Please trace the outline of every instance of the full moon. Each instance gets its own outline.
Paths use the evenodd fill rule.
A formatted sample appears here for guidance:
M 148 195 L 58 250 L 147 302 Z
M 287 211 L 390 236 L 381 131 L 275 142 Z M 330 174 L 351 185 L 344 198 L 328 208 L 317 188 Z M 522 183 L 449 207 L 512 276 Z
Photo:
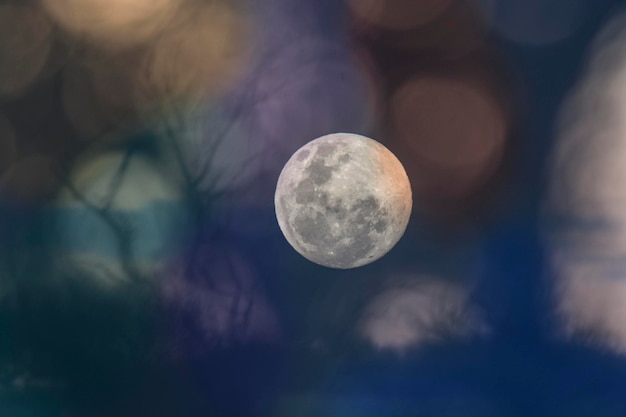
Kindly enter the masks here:
M 307 259 L 318 264 L 332 268 L 347 269 L 366 265 L 384 256 L 401 238 L 407 226 L 412 207 L 411 187 L 406 173 L 401 163 L 386 147 L 374 140 L 360 135 L 345 133 L 335 133 L 318 138 L 306 144 L 292 155 L 284 167 L 278 179 L 275 197 L 276 216 L 281 230 L 287 240 L 295 250 Z

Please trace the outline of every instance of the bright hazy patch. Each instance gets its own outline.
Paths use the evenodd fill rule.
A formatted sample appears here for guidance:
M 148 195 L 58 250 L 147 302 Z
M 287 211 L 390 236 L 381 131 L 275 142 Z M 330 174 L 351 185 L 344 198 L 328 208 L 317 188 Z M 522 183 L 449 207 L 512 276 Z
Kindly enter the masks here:
M 555 222 L 550 238 L 554 271 L 556 275 L 555 308 L 561 334 L 584 342 L 626 353 L 626 251 L 626 123 L 623 115 L 626 110 L 626 34 L 623 16 L 614 19 L 595 41 L 590 62 L 582 79 L 564 104 L 560 122 L 559 141 L 555 154 L 549 206 Z
M 82 272 L 96 281 L 110 285 L 116 285 L 138 276 L 152 277 L 178 253 L 186 229 L 187 213 L 172 171 L 167 166 L 140 155 L 133 155 L 125 162 L 124 152 L 111 152 L 82 160 L 68 180 L 62 184 L 62 190 L 50 212 L 50 232 L 61 268 L 68 267 Z
M 128 47 L 145 41 L 156 35 L 163 27 L 179 5 L 180 0 L 43 0 L 43 4 L 49 13 L 59 24 L 72 33 L 109 47 Z
M 158 165 L 141 156 L 133 156 L 130 161 L 117 188 L 113 194 L 110 207 L 119 210 L 136 210 L 156 201 L 175 201 L 181 196 L 174 180 L 163 174 Z M 103 207 L 110 200 L 113 185 L 122 166 L 124 157 L 123 153 L 108 153 L 93 159 L 87 159 L 76 168 L 72 181 L 73 185 L 87 201 L 99 207 Z M 84 204 L 66 187 L 59 196 L 58 203 L 67 206 L 80 206 Z
M 400 287 L 392 288 L 378 295 L 366 309 L 360 329 L 362 336 L 378 349 L 387 349 L 401 352 L 427 344 L 453 338 L 464 338 L 486 332 L 487 328 L 482 319 L 480 312 L 471 304 L 467 290 L 464 286 L 439 280 L 426 280 L 417 278 Z

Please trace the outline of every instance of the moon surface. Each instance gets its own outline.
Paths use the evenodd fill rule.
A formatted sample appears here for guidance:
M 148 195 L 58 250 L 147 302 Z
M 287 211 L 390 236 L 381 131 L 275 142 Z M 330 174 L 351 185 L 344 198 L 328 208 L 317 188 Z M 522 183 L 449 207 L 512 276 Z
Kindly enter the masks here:
M 360 135 L 345 133 L 335 133 L 315 139 L 303 146 L 288 161 L 280 174 L 275 195 L 275 211 L 280 228 L 287 240 L 295 250 L 310 261 L 332 268 L 347 269 L 366 265 L 384 256 L 401 238 L 407 226 L 412 207 L 412 197 L 410 183 L 402 164 L 386 147 L 374 140 Z

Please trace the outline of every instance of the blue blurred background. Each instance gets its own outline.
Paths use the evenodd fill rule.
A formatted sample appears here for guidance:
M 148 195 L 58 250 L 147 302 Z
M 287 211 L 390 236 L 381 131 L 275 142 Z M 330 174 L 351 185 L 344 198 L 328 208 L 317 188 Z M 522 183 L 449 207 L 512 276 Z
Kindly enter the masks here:
M 619 0 L 0 0 L 0 415 L 13 417 L 102 416 L 626 416 L 626 190 L 626 23 Z M 333 270 L 309 262 L 290 247 L 278 228 L 273 203 L 276 180 L 288 158 L 308 141 L 333 132 L 354 132 L 379 140 L 400 158 L 411 181 L 414 205 L 409 225 L 401 241 L 380 261 L 352 270 Z

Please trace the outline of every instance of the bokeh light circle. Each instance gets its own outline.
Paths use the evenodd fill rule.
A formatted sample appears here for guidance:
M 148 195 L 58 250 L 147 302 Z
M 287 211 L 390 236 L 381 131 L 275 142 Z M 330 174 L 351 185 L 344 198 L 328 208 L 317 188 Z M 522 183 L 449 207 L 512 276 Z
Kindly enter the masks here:
M 42 0 L 42 4 L 49 14 L 56 22 L 73 35 L 82 37 L 101 46 L 114 49 L 131 47 L 153 38 L 168 22 L 175 13 L 181 0 Z
M 392 97 L 390 105 L 390 121 L 394 135 L 393 144 L 400 150 L 397 154 L 405 158 L 404 164 L 414 186 L 416 195 L 439 198 L 458 198 L 475 191 L 495 170 L 502 158 L 507 132 L 507 121 L 501 108 L 490 93 L 478 83 L 473 83 L 468 80 L 440 77 L 423 76 L 412 79 L 400 87 Z

